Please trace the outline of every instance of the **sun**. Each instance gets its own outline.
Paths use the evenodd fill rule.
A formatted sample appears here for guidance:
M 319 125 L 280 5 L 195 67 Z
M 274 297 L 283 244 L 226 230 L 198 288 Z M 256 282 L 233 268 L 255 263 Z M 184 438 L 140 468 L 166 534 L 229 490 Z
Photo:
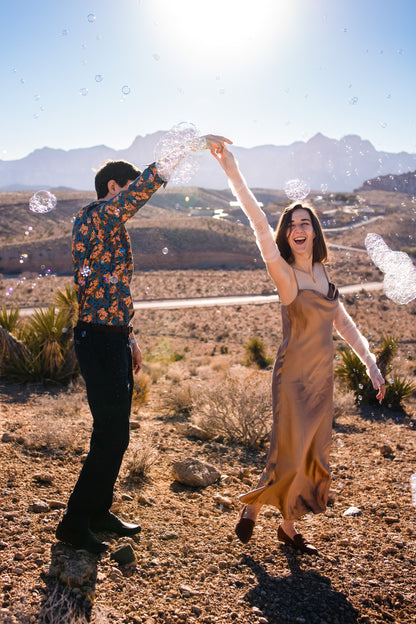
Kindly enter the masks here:
M 255 2 L 246 0 L 152 0 L 151 6 L 157 21 L 159 34 L 177 55 L 185 56 L 197 63 L 215 63 L 220 61 L 222 65 L 258 58 L 272 52 L 273 45 L 280 43 L 284 34 L 288 32 L 288 24 L 291 20 L 291 2 L 277 0 L 259 0 Z

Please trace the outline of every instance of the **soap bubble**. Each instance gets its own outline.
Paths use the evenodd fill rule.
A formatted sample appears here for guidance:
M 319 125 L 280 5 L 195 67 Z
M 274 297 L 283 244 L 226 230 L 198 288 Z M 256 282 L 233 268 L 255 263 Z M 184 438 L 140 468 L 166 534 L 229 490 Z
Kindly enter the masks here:
M 31 197 L 29 201 L 29 209 L 34 212 L 39 213 L 45 213 L 49 212 L 54 209 L 57 203 L 57 199 L 50 191 L 46 190 L 40 190 Z
M 399 305 L 406 304 L 416 298 L 416 270 L 410 257 L 405 252 L 395 252 L 390 249 L 381 236 L 373 233 L 368 233 L 365 239 L 365 244 L 369 257 L 374 263 L 385 275 L 383 286 L 384 291 L 387 297 Z
M 111 284 L 115 284 L 118 283 L 118 279 L 117 275 L 112 275 L 109 280 L 109 281 Z
M 183 185 L 187 183 L 199 168 L 199 163 L 197 159 L 196 154 L 206 148 L 206 142 L 195 125 L 187 122 L 181 122 L 165 133 L 155 147 L 155 160 L 159 175 L 172 184 Z
M 288 198 L 294 201 L 301 201 L 306 198 L 310 191 L 310 187 L 306 182 L 299 179 L 293 179 L 288 181 L 285 185 L 284 190 Z
M 85 96 L 84 97 L 88 95 L 88 89 L 84 87 L 85 88 L 81 88 L 79 92 L 81 96 Z
M 129 95 L 131 92 L 131 90 L 129 86 L 128 85 L 124 85 L 121 90 L 124 96 L 125 95 Z
M 358 103 L 358 97 L 354 97 L 356 96 L 349 98 L 349 103 L 352 105 L 354 105 Z
M 94 13 L 90 13 L 87 15 L 87 19 L 89 23 L 93 23 L 96 19 L 96 15 Z
M 83 277 L 87 277 L 90 275 L 91 271 L 90 267 L 87 265 L 81 268 L 80 272 Z
M 152 55 L 152 57 L 155 61 L 159 61 L 160 59 L 160 55 L 155 53 L 155 54 Z
M 95 81 L 98 83 L 102 82 L 104 77 L 102 76 L 104 75 L 98 74 L 95 77 Z
M 167 255 L 169 250 L 167 249 L 169 248 L 165 247 L 162 249 L 162 253 L 165 255 Z

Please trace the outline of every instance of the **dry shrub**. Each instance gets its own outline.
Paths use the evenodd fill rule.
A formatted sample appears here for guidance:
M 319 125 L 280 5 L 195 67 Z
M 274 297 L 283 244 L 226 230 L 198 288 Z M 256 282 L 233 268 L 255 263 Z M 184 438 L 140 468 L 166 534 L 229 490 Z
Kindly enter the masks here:
M 197 425 L 215 435 L 219 435 L 229 442 L 235 442 L 251 448 L 257 448 L 261 446 L 269 439 L 272 421 L 270 375 L 257 371 L 248 371 L 238 368 L 225 377 L 218 377 L 214 380 L 200 385 L 197 393 L 194 394 L 194 403 L 192 411 L 192 419 Z
M 159 398 L 158 408 L 163 416 L 170 418 L 189 418 L 193 406 L 193 397 L 194 395 L 192 385 L 188 382 L 180 383 L 172 382 L 168 390 L 165 391 Z
M 160 379 L 166 376 L 169 367 L 168 362 L 153 361 L 151 362 L 145 362 L 143 368 L 144 372 L 148 374 L 153 384 L 157 383 Z
M 125 468 L 128 478 L 136 482 L 142 482 L 149 478 L 153 464 L 156 462 L 158 454 L 157 450 L 147 439 L 142 438 L 134 449 L 128 449 L 127 456 L 125 462 Z
M 36 420 L 36 424 L 24 435 L 24 446 L 29 450 L 41 451 L 53 454 L 58 454 L 64 451 L 74 451 L 79 453 L 83 451 L 85 446 L 85 442 L 88 436 L 84 428 L 80 429 L 79 425 L 70 425 L 60 419 L 51 420 L 48 416 L 43 415 Z
M 91 614 L 91 604 L 88 600 L 84 601 L 81 596 L 70 590 L 70 588 L 57 583 L 48 595 L 41 608 L 38 620 L 39 624 L 86 624 L 89 622 L 94 622 L 94 624 L 105 624 L 108 620 L 104 613 L 99 609 L 94 609 L 94 614 Z
M 132 400 L 133 404 L 137 405 L 141 405 L 147 402 L 149 397 L 150 388 L 152 383 L 152 378 L 146 373 L 140 370 L 139 374 L 134 376 L 134 384 Z

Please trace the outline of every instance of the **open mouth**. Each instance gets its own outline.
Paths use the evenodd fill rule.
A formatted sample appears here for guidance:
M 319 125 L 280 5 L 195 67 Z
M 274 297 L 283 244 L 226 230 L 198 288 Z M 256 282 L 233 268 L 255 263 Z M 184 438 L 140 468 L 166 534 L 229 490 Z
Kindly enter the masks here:
M 306 237 L 298 237 L 294 239 L 295 244 L 297 245 L 301 245 L 306 241 Z

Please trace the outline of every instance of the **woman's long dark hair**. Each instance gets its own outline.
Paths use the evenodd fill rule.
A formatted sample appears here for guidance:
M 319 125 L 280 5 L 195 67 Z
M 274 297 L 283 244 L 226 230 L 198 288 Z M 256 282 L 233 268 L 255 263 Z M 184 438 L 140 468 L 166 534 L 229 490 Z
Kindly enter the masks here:
M 313 255 L 312 262 L 325 262 L 328 257 L 328 249 L 322 229 L 318 218 L 313 208 L 299 204 L 293 204 L 285 208 L 280 218 L 276 231 L 275 240 L 281 255 L 290 265 L 294 260 L 292 253 L 287 237 L 288 230 L 291 224 L 293 211 L 299 209 L 304 209 L 309 213 L 315 235 L 313 243 Z

